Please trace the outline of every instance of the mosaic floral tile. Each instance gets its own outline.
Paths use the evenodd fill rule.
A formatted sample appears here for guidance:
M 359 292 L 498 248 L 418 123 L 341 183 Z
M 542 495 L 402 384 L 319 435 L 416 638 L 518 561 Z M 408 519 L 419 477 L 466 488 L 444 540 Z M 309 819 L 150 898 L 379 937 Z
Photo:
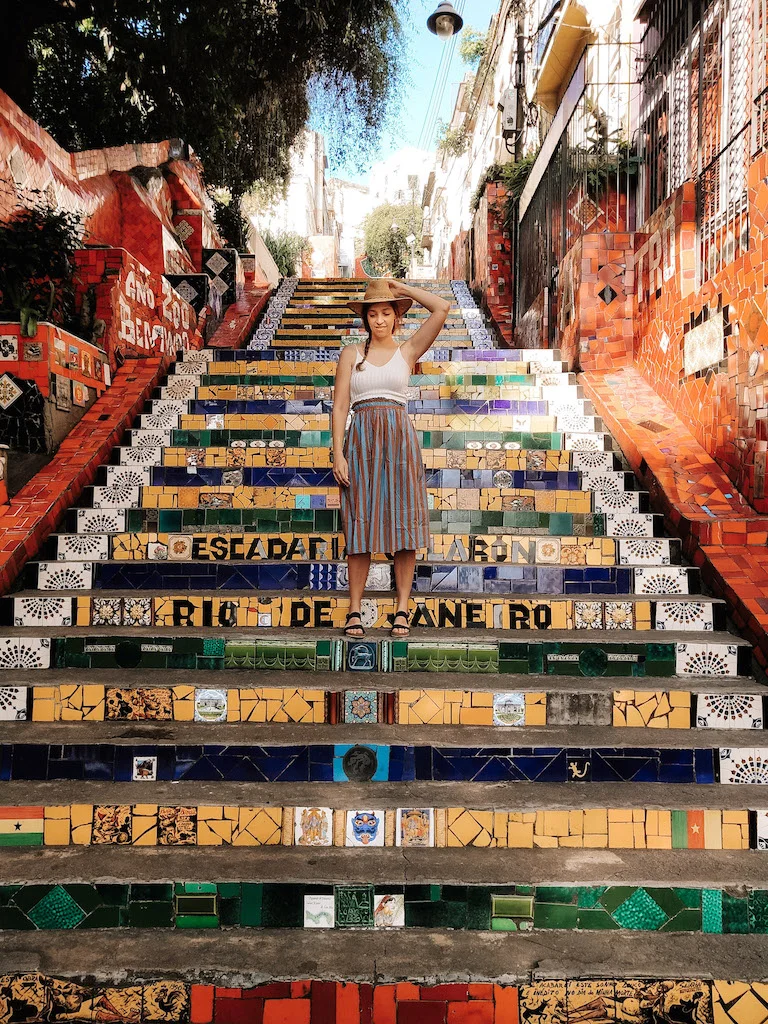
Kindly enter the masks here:
M 364 691 L 354 690 L 344 692 L 344 723 L 376 723 L 379 717 L 378 710 L 379 695 L 377 691 L 371 690 Z

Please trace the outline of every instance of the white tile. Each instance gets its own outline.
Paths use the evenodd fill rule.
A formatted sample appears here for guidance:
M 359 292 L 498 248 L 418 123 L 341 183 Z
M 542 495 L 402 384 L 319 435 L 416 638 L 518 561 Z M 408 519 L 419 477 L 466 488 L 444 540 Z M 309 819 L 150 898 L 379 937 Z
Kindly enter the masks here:
M 27 703 L 28 687 L 0 687 L 0 721 L 18 721 L 27 719 Z
M 305 928 L 335 928 L 335 899 L 333 894 L 305 894 L 303 919 Z
M 764 785 L 768 784 L 768 748 L 721 748 L 719 752 L 720 770 L 720 782 L 724 784 L 753 784 Z
M 77 530 L 78 534 L 124 533 L 126 528 L 126 515 L 125 511 L 115 510 L 77 509 Z
M 91 589 L 93 580 L 93 567 L 91 562 L 67 562 L 56 561 L 38 563 L 38 571 L 37 590 L 84 590 Z
M 572 431 L 568 431 L 564 433 L 563 442 L 563 446 L 565 451 L 579 451 L 584 452 L 601 451 L 605 449 L 605 441 L 606 435 L 602 432 Z
M 404 927 L 405 923 L 404 894 L 374 893 L 374 927 L 381 928 Z
M 152 431 L 167 429 L 171 430 L 178 428 L 180 415 L 172 410 L 163 410 L 156 413 L 145 413 L 140 416 L 140 429 Z
M 330 847 L 333 843 L 333 813 L 330 807 L 295 807 L 294 812 L 294 845 L 305 847 Z
M 138 465 L 147 466 L 162 465 L 163 461 L 163 448 L 159 446 L 156 447 L 148 445 L 137 445 L 133 447 L 123 447 L 119 449 L 119 459 L 120 465 Z
M 603 513 L 638 513 L 640 509 L 640 502 L 641 492 L 633 491 L 607 491 L 593 490 L 593 511 Z
M 228 691 L 224 689 L 213 689 L 195 688 L 194 717 L 195 722 L 213 723 L 226 721 L 228 709 Z
M 72 626 L 72 599 L 55 597 L 23 597 L 14 599 L 14 626 Z
M 763 713 L 762 696 L 754 694 L 729 693 L 698 693 L 696 699 L 698 728 L 734 729 L 763 729 Z
M 57 538 L 57 561 L 100 561 L 109 559 L 109 537 L 105 534 L 88 535 L 84 534 L 59 534 Z
M 134 756 L 132 760 L 132 781 L 141 782 L 145 781 L 154 782 L 157 778 L 157 756 Z
M 704 676 L 730 677 L 738 675 L 738 650 L 737 645 L 689 643 L 676 644 L 676 674 L 689 677 Z
M 347 810 L 346 818 L 345 845 L 349 847 L 384 847 L 384 822 L 385 814 L 384 810 Z
M 594 474 L 599 475 L 608 472 L 614 471 L 614 457 L 613 453 L 608 451 L 580 452 L 573 452 L 571 460 L 573 470 L 578 471 L 584 474 Z
M 134 466 L 110 465 L 106 467 L 106 485 L 115 488 L 139 488 L 151 485 L 151 468 Z
M 661 630 L 672 630 L 697 632 L 702 631 L 713 631 L 713 604 L 709 602 L 683 599 L 669 602 L 657 601 L 655 607 L 655 628 Z
M 503 727 L 525 726 L 525 694 L 521 692 L 499 692 L 493 694 L 493 725 Z
M 170 447 L 172 438 L 170 430 L 163 430 L 146 428 L 136 428 L 131 430 L 131 447 Z
M 0 670 L 19 669 L 26 669 L 33 670 L 50 668 L 51 654 L 51 642 L 49 638 L 0 638 Z
M 688 571 L 686 567 L 674 566 L 637 567 L 634 572 L 636 594 L 653 595 L 685 595 L 689 593 L 688 576 Z
M 639 513 L 607 512 L 606 517 L 606 534 L 610 537 L 653 537 L 654 529 L 654 516 L 649 513 Z
M 768 850 L 768 810 L 755 810 L 757 826 L 757 850 Z
M 657 565 L 669 565 L 671 560 L 670 543 L 669 539 L 664 538 L 643 537 L 618 541 L 619 555 L 619 564 L 623 566 L 630 565 L 646 566 Z
M 129 508 L 135 508 L 140 507 L 141 495 L 141 489 L 137 487 L 105 486 L 94 486 L 92 504 L 94 509 Z

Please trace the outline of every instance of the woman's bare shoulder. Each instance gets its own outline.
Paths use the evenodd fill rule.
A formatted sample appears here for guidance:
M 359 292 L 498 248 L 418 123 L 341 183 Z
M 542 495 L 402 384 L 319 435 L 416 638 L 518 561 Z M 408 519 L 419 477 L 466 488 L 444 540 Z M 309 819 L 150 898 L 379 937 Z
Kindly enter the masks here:
M 343 365 L 348 362 L 353 362 L 357 360 L 358 356 L 362 356 L 362 347 L 358 344 L 349 344 L 341 349 L 338 361 L 338 365 Z

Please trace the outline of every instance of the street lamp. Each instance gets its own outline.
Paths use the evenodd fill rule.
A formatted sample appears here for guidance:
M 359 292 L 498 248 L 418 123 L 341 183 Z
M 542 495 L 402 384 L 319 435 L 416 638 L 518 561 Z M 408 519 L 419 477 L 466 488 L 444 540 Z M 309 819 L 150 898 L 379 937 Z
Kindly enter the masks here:
M 456 11 L 450 2 L 443 0 L 427 21 L 427 28 L 441 39 L 446 40 L 461 31 L 463 24 L 463 19 Z

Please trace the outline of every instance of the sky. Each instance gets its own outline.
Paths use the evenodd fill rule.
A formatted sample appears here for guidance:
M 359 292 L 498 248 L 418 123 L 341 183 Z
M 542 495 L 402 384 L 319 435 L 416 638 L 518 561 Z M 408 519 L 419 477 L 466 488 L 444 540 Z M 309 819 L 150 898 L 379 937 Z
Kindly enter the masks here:
M 409 0 L 404 32 L 407 50 L 406 65 L 411 80 L 405 84 L 402 108 L 404 115 L 397 117 L 395 130 L 382 134 L 379 159 L 383 159 L 404 146 L 417 146 L 437 74 L 442 51 L 446 44 L 426 28 L 427 18 L 437 6 L 437 0 Z M 468 28 L 485 33 L 493 15 L 499 7 L 499 0 L 464 0 L 462 15 L 464 19 L 464 31 Z M 457 43 L 449 70 L 438 117 L 445 121 L 449 120 L 454 106 L 458 85 L 469 68 L 461 61 Z M 368 172 L 356 173 L 351 167 L 329 167 L 329 176 L 336 176 L 363 184 L 367 184 Z M 430 139 L 427 148 L 434 148 L 434 139 Z M 460 9 L 457 0 L 452 0 L 455 8 Z

